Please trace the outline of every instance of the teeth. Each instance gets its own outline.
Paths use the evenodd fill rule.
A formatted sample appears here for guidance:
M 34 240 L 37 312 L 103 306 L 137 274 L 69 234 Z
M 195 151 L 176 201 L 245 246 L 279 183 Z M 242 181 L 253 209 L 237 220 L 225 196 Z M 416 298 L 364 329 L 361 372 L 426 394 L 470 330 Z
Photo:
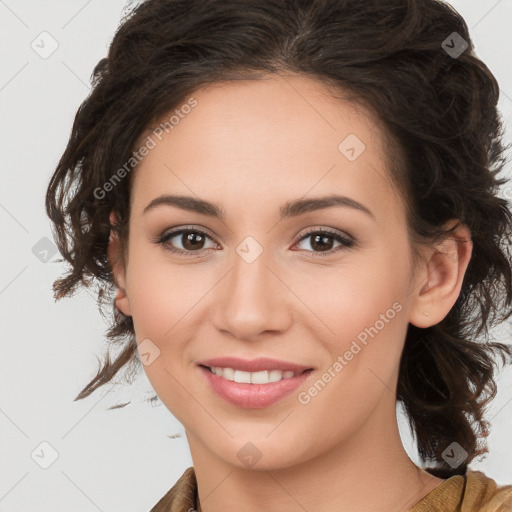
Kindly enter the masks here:
M 268 383 L 280 381 L 280 380 L 290 378 L 301 373 L 296 374 L 292 371 L 284 371 L 276 370 L 252 372 L 237 370 L 230 368 L 213 367 L 209 369 L 215 374 L 225 379 L 239 383 L 266 384 Z

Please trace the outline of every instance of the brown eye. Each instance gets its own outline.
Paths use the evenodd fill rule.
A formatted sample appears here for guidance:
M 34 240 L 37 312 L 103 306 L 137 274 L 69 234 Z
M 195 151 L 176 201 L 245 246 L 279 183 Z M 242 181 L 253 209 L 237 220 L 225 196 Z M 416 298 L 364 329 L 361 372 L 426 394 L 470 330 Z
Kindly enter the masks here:
M 354 246 L 354 241 L 351 239 L 336 232 L 321 230 L 316 230 L 303 235 L 299 241 L 300 244 L 309 239 L 308 247 L 304 249 L 314 253 L 318 253 L 318 255 L 331 254 L 341 249 L 338 248 L 350 248 Z M 333 247 L 336 242 L 340 245 Z
M 181 242 L 183 246 L 186 250 L 202 249 L 205 243 L 205 238 L 202 234 L 194 232 L 190 232 L 187 234 L 181 234 Z
M 218 246 L 212 241 L 211 247 L 204 247 L 211 238 L 205 233 L 199 230 L 193 229 L 181 229 L 179 230 L 169 232 L 162 236 L 157 242 L 162 245 L 171 252 L 183 255 L 187 255 L 194 252 L 199 253 L 208 248 L 214 247 Z

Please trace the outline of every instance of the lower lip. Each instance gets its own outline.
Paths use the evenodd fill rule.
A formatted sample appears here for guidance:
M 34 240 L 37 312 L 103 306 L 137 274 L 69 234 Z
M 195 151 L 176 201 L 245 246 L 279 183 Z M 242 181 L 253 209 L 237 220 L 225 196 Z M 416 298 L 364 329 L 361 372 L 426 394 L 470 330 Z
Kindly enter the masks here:
M 267 407 L 277 402 L 297 389 L 306 381 L 311 374 L 313 370 L 308 370 L 297 376 L 266 384 L 257 384 L 239 383 L 225 379 L 213 373 L 206 367 L 198 366 L 215 392 L 226 401 L 236 406 L 249 409 L 258 409 Z

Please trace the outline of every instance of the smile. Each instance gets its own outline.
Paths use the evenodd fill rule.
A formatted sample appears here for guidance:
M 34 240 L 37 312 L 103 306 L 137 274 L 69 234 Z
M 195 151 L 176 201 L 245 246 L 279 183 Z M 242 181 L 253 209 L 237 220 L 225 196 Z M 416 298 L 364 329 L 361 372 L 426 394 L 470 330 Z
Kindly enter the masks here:
M 253 372 L 238 370 L 232 368 L 212 367 L 206 367 L 214 374 L 227 380 L 239 383 L 254 384 L 266 384 L 292 378 L 299 375 L 304 372 L 296 373 L 292 371 L 268 370 Z
M 255 371 L 249 371 L 232 368 L 228 366 L 211 366 L 200 364 L 197 367 L 205 380 L 206 385 L 218 397 L 236 407 L 246 409 L 260 409 L 268 407 L 280 401 L 297 390 L 306 383 L 315 372 L 313 368 L 305 368 L 295 367 L 296 372 L 289 369 L 283 370 L 275 369 L 263 370 L 259 368 Z

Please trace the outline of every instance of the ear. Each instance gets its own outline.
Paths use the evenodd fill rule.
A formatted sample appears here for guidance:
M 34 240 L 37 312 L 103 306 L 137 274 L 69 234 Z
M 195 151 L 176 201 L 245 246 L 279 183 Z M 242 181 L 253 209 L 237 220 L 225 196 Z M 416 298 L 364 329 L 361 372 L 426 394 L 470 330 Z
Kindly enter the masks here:
M 118 310 L 127 316 L 131 316 L 131 311 L 128 297 L 126 293 L 126 277 L 125 264 L 120 241 L 117 232 L 111 228 L 107 253 L 108 259 L 111 267 L 116 288 L 115 304 Z M 114 212 L 112 211 L 109 216 L 110 224 L 113 225 L 117 224 L 117 218 Z
M 453 232 L 445 239 L 426 251 L 426 256 L 416 273 L 416 278 L 412 292 L 413 298 L 409 316 L 410 323 L 418 327 L 423 328 L 435 325 L 443 320 L 458 299 L 462 286 L 464 276 L 471 257 L 473 245 L 469 228 L 465 225 L 456 220 L 451 220 L 444 226 L 448 228 L 456 226 Z

